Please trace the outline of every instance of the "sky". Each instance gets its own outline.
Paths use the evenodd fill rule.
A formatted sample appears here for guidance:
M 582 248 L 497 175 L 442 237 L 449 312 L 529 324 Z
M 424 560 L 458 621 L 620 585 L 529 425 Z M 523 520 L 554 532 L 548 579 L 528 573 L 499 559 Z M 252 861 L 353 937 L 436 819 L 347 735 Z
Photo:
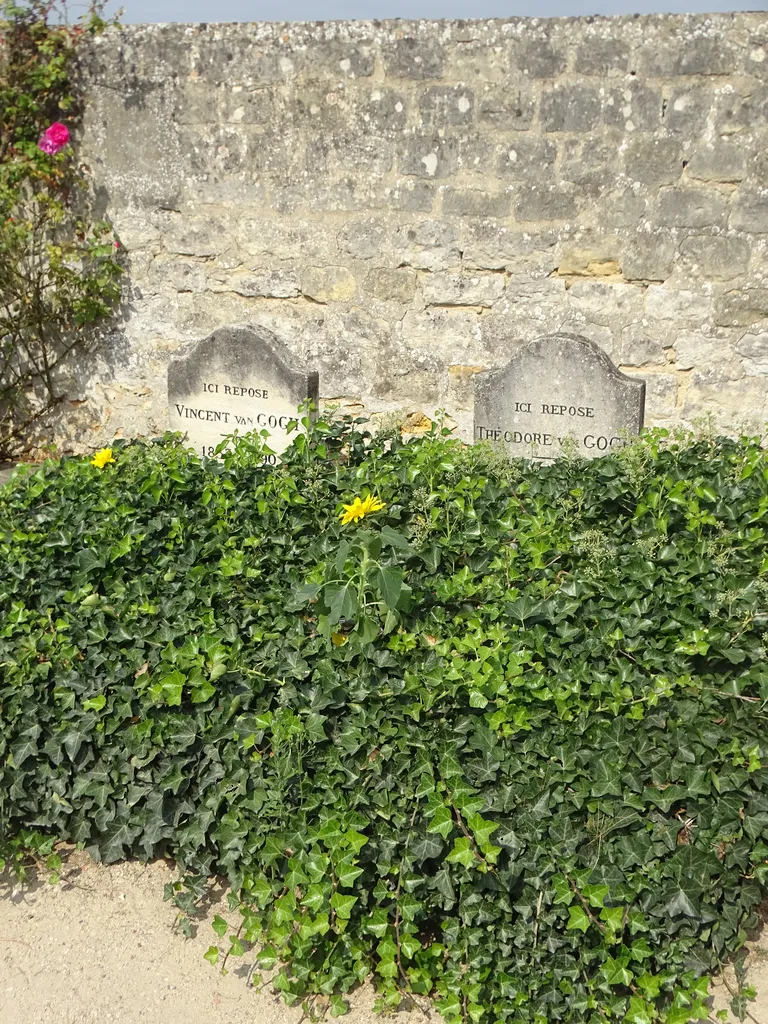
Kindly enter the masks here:
M 746 0 L 742 3 L 725 0 L 532 0 L 441 0 L 278 0 L 136 0 L 122 0 L 122 4 L 111 1 L 108 10 L 113 13 L 121 5 L 124 11 L 122 21 L 126 23 L 159 22 L 294 21 L 347 20 L 405 18 L 411 19 L 476 18 L 523 16 L 556 17 L 598 14 L 609 15 L 659 13 L 691 13 L 739 10 L 768 11 L 768 0 Z M 74 1 L 69 10 L 75 11 Z

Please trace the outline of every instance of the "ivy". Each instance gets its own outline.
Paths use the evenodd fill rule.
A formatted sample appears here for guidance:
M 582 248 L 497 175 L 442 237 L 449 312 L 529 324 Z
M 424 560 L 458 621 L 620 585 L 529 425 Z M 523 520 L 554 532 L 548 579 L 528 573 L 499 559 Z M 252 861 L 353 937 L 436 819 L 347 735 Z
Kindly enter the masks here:
M 53 0 L 32 0 L 22 5 L 10 0 L 1 0 L 0 5 L 0 461 L 10 458 L 30 443 L 33 424 L 62 400 L 65 389 L 62 374 L 75 351 L 86 351 L 95 343 L 97 326 L 110 315 L 120 295 L 121 258 L 118 244 L 107 221 L 92 219 L 92 200 L 86 169 L 75 161 L 69 135 L 80 124 L 81 106 L 72 86 L 72 70 L 83 41 L 104 27 L 101 3 L 93 3 L 75 25 L 66 23 L 66 8 Z M 53 129 L 59 144 L 46 148 L 44 141 Z
M 212 874 L 225 873 L 233 886 L 228 914 L 217 917 L 207 959 L 220 968 L 250 952 L 286 999 L 342 1014 L 349 990 L 373 975 L 382 1008 L 432 999 L 447 1022 L 620 1022 L 678 1024 L 706 1016 L 707 979 L 747 939 L 768 882 L 768 671 L 765 656 L 768 639 L 768 458 L 758 438 L 705 440 L 653 431 L 622 451 L 590 462 L 567 458 L 548 466 L 507 462 L 492 449 L 462 446 L 439 431 L 407 444 L 395 433 L 375 436 L 349 420 L 315 423 L 272 468 L 263 464 L 263 438 L 241 438 L 217 460 L 201 460 L 174 438 L 114 445 L 112 464 L 69 458 L 30 468 L 0 491 L 0 829 L 5 857 L 19 861 L 24 843 L 75 842 L 106 862 L 132 857 L 174 856 L 183 876 L 166 890 L 187 930 Z M 366 514 L 343 525 L 344 509 L 369 497 Z

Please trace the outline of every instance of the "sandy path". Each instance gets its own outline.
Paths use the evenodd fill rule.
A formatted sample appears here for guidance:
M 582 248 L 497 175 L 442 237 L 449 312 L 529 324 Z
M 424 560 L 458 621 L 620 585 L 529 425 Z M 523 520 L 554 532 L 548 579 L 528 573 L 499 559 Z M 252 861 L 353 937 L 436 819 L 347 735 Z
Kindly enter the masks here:
M 299 1024 L 301 1008 L 287 1008 L 275 994 L 248 989 L 243 975 L 251 961 L 224 976 L 201 957 L 215 937 L 209 923 L 217 912 L 232 922 L 224 902 L 209 908 L 193 939 L 187 940 L 172 929 L 176 910 L 162 899 L 164 883 L 176 877 L 174 869 L 163 861 L 145 865 L 127 862 L 107 867 L 94 864 L 86 854 L 75 853 L 67 860 L 61 885 L 38 884 L 20 892 L 0 888 L 0 1022 L 6 1024 Z M 768 1024 L 768 929 L 752 948 L 753 982 L 759 989 L 758 999 L 749 1008 L 755 1022 Z M 373 993 L 367 986 L 353 997 L 351 1014 L 341 1020 L 346 1024 L 372 1024 L 381 1020 L 372 1013 Z M 730 995 L 721 983 L 716 989 L 715 1009 L 727 1005 Z M 422 1022 L 423 1015 L 397 1014 L 399 1022 Z M 432 1014 L 432 1021 L 439 1024 L 439 1015 Z
M 209 909 L 194 938 L 187 940 L 172 928 L 177 912 L 163 900 L 163 884 L 176 878 L 175 870 L 163 861 L 144 866 L 131 861 L 107 867 L 94 864 L 86 854 L 74 853 L 67 861 L 60 886 L 44 884 L 19 892 L 0 891 L 0 1022 L 9 1024 L 215 1024 L 299 1024 L 301 1008 L 289 1008 L 275 995 L 248 988 L 237 962 L 229 961 L 235 970 L 225 976 L 202 957 L 216 938 L 209 923 L 217 912 L 230 922 L 239 920 L 236 914 L 229 917 L 225 901 Z M 374 994 L 366 988 L 357 995 L 349 1024 L 370 1024 Z

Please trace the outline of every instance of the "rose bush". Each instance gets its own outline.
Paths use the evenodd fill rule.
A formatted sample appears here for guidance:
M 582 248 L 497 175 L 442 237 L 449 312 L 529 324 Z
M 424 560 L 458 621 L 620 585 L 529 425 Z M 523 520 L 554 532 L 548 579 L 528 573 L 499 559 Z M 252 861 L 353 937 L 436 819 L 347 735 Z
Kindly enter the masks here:
M 119 297 L 121 267 L 118 246 L 107 221 L 91 221 L 89 182 L 71 154 L 70 129 L 79 123 L 80 109 L 71 88 L 70 73 L 75 56 L 86 36 L 103 28 L 100 4 L 94 6 L 73 26 L 56 17 L 63 12 L 50 0 L 35 0 L 22 6 L 3 0 L 0 9 L 0 461 L 14 457 L 30 443 L 31 426 L 64 398 L 61 370 L 74 353 L 96 343 L 96 327 L 110 315 Z

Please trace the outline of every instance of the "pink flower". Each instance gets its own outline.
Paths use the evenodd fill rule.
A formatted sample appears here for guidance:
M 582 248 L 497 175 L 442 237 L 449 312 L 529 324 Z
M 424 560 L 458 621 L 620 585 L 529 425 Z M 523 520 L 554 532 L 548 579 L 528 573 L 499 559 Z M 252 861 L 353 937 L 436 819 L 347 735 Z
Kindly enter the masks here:
M 50 155 L 54 155 L 61 151 L 68 144 L 70 137 L 69 132 L 66 126 L 62 123 L 58 122 L 54 122 L 46 130 L 41 137 L 38 144 L 39 149 Z

